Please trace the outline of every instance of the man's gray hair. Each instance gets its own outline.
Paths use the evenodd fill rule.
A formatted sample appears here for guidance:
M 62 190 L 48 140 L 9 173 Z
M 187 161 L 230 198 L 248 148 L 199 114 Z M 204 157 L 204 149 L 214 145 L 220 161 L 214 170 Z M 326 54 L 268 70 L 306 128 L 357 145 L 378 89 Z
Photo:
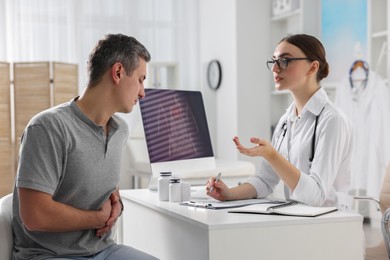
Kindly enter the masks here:
M 149 62 L 151 58 L 150 54 L 146 48 L 138 41 L 133 37 L 120 34 L 110 34 L 105 36 L 105 38 L 99 41 L 89 57 L 88 65 L 89 81 L 88 86 L 92 87 L 98 84 L 107 70 L 111 68 L 111 66 L 117 62 L 119 62 L 123 65 L 127 75 L 131 75 L 134 70 L 138 68 L 139 64 L 139 59 L 141 58 L 147 62 Z

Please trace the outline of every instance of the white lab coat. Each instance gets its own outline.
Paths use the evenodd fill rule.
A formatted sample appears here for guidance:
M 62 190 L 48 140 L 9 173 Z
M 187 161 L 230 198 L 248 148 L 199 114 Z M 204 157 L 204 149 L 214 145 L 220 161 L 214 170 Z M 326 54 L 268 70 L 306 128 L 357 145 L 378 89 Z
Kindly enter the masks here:
M 358 91 L 352 89 L 350 85 L 349 77 L 344 79 L 337 89 L 335 102 L 345 113 L 350 120 L 353 128 L 353 140 L 352 165 L 351 190 L 361 190 L 366 191 L 367 195 L 372 196 L 379 197 L 381 187 L 386 167 L 390 159 L 390 96 L 389 89 L 386 85 L 384 80 L 373 71 L 369 71 L 368 81 L 366 87 Z
M 291 104 L 284 115 L 280 119 L 272 139 L 272 145 L 288 160 L 297 168 L 301 171 L 300 178 L 294 191 L 286 190 L 286 197 L 314 206 L 337 206 L 341 209 L 350 208 L 352 199 L 348 194 L 350 183 L 350 163 L 352 148 L 351 127 L 345 115 L 329 99 L 324 89 L 320 88 L 309 100 L 302 110 L 299 119 L 295 114 L 295 105 Z M 273 192 L 280 179 L 267 161 L 261 160 L 261 171 L 254 177 L 247 180 L 256 190 L 259 198 L 267 196 Z M 312 163 L 308 162 L 312 152 L 311 142 L 313 138 L 316 116 L 319 115 L 316 134 L 315 151 L 315 155 Z M 282 137 L 282 124 L 287 121 L 287 130 L 285 138 Z

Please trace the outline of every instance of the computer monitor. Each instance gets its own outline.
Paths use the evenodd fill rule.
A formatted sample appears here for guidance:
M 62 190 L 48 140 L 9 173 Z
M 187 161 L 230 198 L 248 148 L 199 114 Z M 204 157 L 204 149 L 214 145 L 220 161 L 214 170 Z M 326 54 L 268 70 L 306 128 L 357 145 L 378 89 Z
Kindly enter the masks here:
M 140 109 L 151 167 L 152 172 L 152 176 L 149 187 L 153 189 L 155 185 L 156 180 L 162 172 L 170 171 L 174 175 L 184 179 L 189 178 L 194 178 L 193 173 L 216 169 L 215 161 L 208 127 L 202 95 L 200 91 L 191 91 L 160 89 L 153 89 L 147 88 L 145 91 L 145 98 L 140 100 Z

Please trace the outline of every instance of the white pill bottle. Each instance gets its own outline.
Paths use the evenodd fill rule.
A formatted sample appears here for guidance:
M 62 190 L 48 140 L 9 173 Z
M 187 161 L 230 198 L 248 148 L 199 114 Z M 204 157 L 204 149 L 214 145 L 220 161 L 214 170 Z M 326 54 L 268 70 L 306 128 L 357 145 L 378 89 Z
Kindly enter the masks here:
M 172 174 L 171 172 L 160 172 L 160 176 L 158 180 L 158 196 L 160 201 L 168 201 L 169 199 L 169 189 L 170 181 Z

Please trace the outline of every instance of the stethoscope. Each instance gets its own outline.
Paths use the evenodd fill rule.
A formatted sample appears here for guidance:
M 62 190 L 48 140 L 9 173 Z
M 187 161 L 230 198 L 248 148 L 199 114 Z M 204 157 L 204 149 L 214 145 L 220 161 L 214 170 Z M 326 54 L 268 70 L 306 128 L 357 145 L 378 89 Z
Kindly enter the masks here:
M 323 107 L 319 114 L 316 117 L 313 135 L 312 134 L 311 151 L 311 155 L 309 159 L 309 162 L 311 166 L 311 164 L 314 158 L 315 152 L 315 151 L 316 131 L 318 123 L 318 120 L 325 107 Z M 280 151 L 280 147 L 284 139 L 287 132 L 287 118 L 283 123 L 276 143 L 277 151 Z

